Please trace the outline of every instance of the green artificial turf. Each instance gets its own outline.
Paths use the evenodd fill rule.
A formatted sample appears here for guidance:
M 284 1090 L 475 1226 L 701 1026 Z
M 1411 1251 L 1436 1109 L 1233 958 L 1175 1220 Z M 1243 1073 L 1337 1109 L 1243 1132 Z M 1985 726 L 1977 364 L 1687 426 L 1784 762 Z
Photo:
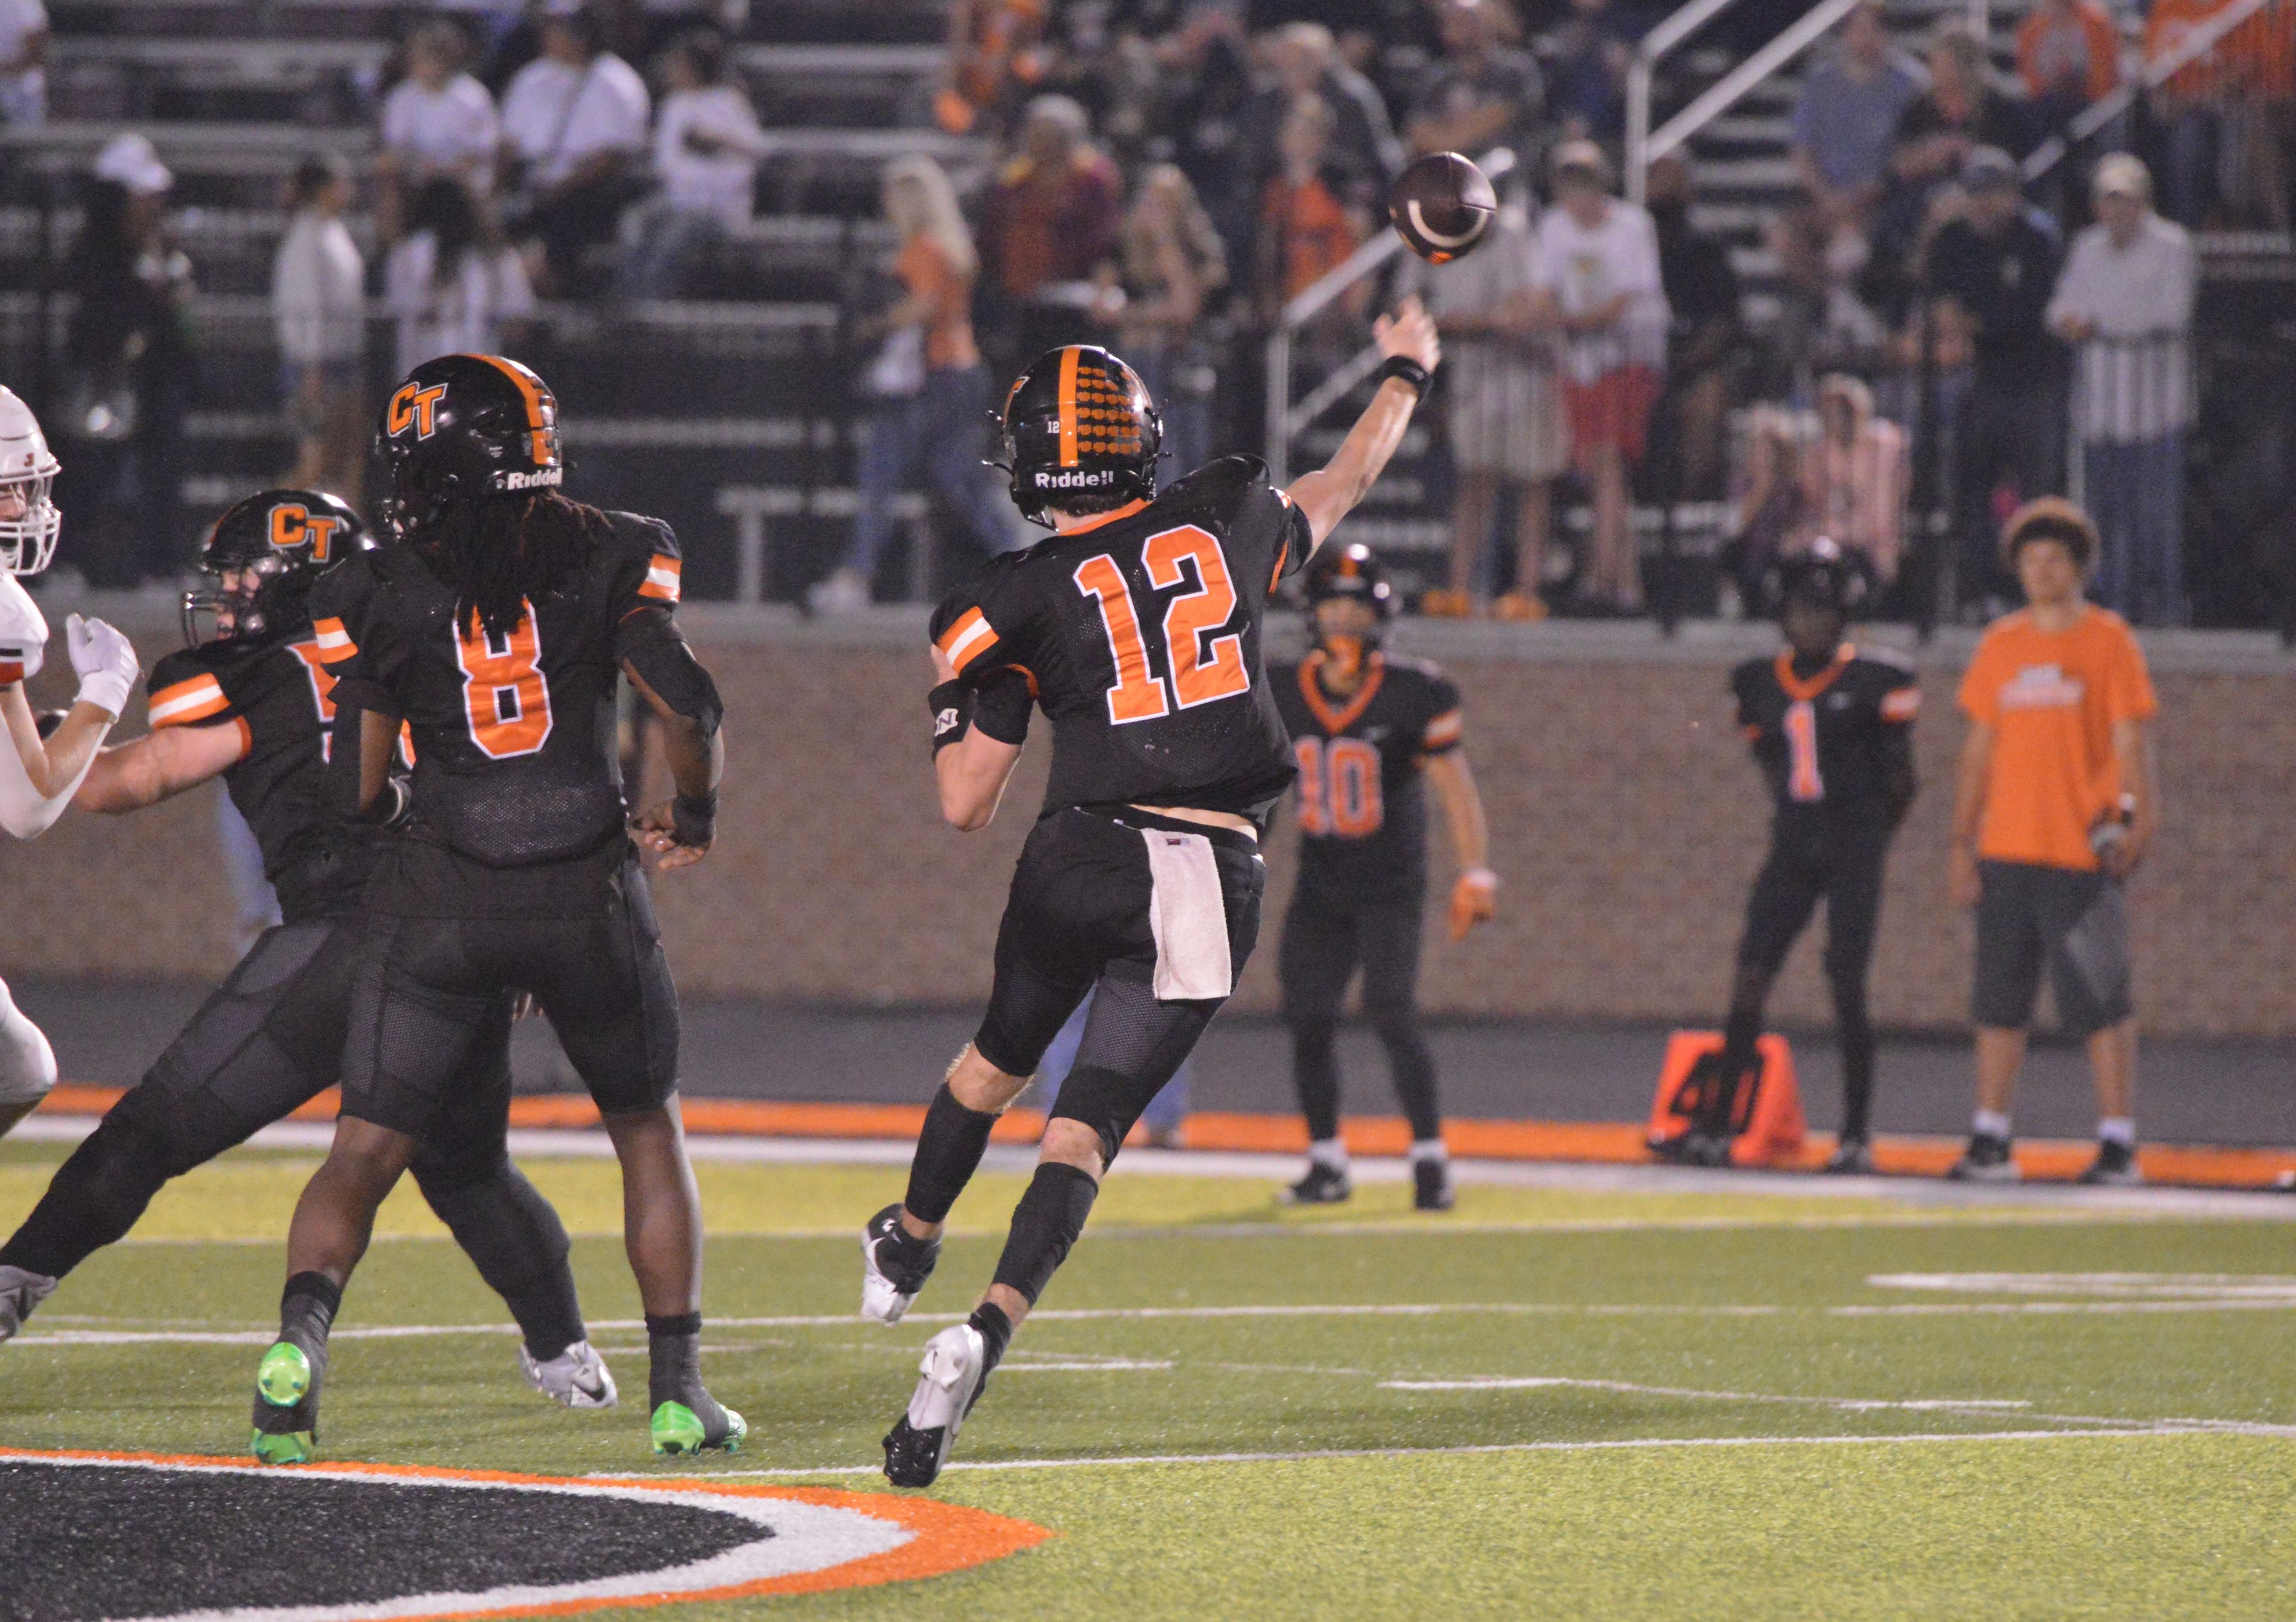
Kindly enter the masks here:
M 2292 1229 L 2279 1221 L 2065 1220 L 2055 1211 L 1924 1212 L 1887 1200 L 1623 1194 L 1470 1188 L 1456 1218 L 1414 1224 L 1393 1188 L 1367 1190 L 1350 1229 L 1280 1220 L 1267 1184 L 1117 1173 L 1103 1211 L 964 1431 L 959 1464 L 1138 1461 L 948 1473 L 935 1495 L 1040 1524 L 1058 1536 L 1027 1553 L 917 1585 L 685 1609 L 655 1616 L 1429 1617 L 2287 1616 L 2296 1612 L 2296 1373 L 2286 1355 L 2291 1305 L 2201 1299 L 2210 1285 L 2154 1287 L 2157 1275 L 2290 1276 Z M 711 1165 L 707 1377 L 753 1428 L 742 1454 L 692 1467 L 655 1462 L 644 1446 L 644 1332 L 610 1216 L 611 1165 L 542 1160 L 529 1169 L 567 1208 L 593 1334 L 623 1380 L 626 1405 L 607 1415 L 559 1412 L 518 1382 L 507 1332 L 338 1338 L 322 1432 L 327 1456 L 555 1473 L 704 1473 L 879 1491 L 877 1439 L 906 1400 L 920 1346 L 986 1280 L 1017 1178 L 983 1179 L 913 1321 L 888 1330 L 858 1322 L 857 1247 L 841 1227 L 898 1192 L 897 1169 Z M 310 1158 L 242 1152 L 171 1192 L 147 1234 L 91 1260 L 0 1356 L 0 1444 L 234 1454 L 244 1442 L 248 1385 L 277 1299 L 284 1209 Z M 401 1210 L 347 1297 L 340 1328 L 499 1326 L 502 1314 L 459 1254 Z M 1877 1277 L 1935 1274 L 2143 1274 L 2120 1285 L 2040 1278 L 2015 1292 L 1918 1289 Z M 18 1143 L 0 1161 L 0 1227 L 26 1208 L 60 1151 Z M 245 1342 L 80 1340 L 135 1332 L 243 1334 Z M 1308 1455 L 1159 1462 L 1172 1455 Z

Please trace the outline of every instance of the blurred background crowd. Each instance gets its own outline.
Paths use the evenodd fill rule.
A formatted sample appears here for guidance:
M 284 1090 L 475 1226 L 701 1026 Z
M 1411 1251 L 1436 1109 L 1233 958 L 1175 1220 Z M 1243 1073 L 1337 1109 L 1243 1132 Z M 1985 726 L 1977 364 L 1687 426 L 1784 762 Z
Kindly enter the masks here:
M 2255 312 L 2285 306 L 2296 118 L 2296 8 L 2286 0 L 2040 0 L 1986 9 L 1936 0 L 1701 0 L 1699 27 L 1636 0 L 629 0 L 585 6 L 477 0 L 409 12 L 346 0 L 223 0 L 197 12 L 154 0 L 0 0 L 0 348 L 55 427 L 72 532 L 63 561 L 97 587 L 173 581 L 222 502 L 280 476 L 361 496 L 371 412 L 390 378 L 433 353 L 483 348 L 521 355 L 561 387 L 579 484 L 679 522 L 698 591 L 847 614 L 908 596 L 1024 537 L 982 455 L 1000 381 L 1054 343 L 1106 342 L 1138 367 L 1164 410 L 1171 473 L 1234 449 L 1297 466 L 1324 445 L 1373 314 L 1408 291 L 1429 298 L 1447 344 L 1437 406 L 1357 535 L 1396 556 L 1418 612 L 1506 618 L 1761 613 L 1772 564 L 1826 533 L 1855 552 L 1893 618 L 1978 620 L 2015 594 L 1994 560 L 1998 516 L 2036 494 L 2080 495 L 2104 527 L 2099 598 L 2145 625 L 2259 624 L 2287 613 L 2289 487 L 2287 334 Z M 1391 250 L 1387 184 L 1414 155 L 1447 149 L 1498 173 L 1503 212 L 1480 251 L 1438 268 Z

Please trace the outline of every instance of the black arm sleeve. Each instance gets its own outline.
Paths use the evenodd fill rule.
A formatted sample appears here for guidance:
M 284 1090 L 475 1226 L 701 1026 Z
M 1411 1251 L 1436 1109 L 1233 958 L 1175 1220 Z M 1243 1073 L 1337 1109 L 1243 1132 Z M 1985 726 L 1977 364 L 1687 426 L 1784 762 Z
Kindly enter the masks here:
M 712 678 L 693 652 L 667 610 L 650 607 L 635 610 L 622 620 L 618 634 L 619 658 L 675 713 L 698 724 L 705 738 L 715 736 L 722 720 L 722 702 Z

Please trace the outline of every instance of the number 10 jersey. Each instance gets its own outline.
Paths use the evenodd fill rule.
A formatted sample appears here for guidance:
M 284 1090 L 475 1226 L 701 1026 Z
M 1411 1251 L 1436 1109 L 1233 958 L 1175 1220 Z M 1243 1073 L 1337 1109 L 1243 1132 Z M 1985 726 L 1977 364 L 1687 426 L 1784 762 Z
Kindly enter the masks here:
M 1261 819 L 1294 776 L 1289 740 L 1267 680 L 1260 644 L 1266 607 L 1279 581 L 1305 563 L 1313 544 L 1309 525 L 1255 457 L 1232 456 L 1208 464 L 1150 502 L 1138 502 L 995 561 L 942 603 L 932 620 L 933 639 L 964 679 L 978 687 L 1016 670 L 1054 726 L 1054 754 L 1045 811 L 1074 806 L 1155 805 L 1231 812 Z

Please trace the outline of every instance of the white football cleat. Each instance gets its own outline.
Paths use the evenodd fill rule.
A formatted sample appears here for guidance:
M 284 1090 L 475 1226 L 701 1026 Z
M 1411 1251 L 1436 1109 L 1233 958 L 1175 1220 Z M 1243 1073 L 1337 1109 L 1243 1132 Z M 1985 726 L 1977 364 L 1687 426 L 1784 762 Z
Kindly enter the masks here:
M 14 1337 L 38 1303 L 57 1289 L 59 1280 L 12 1266 L 0 1266 L 0 1343 Z
M 545 1363 L 537 1361 L 522 1344 L 518 1349 L 521 1368 L 530 1387 L 562 1406 L 581 1411 L 613 1408 L 618 1404 L 618 1388 L 603 1358 L 586 1340 L 574 1342 L 559 1355 Z
M 884 1473 L 893 1485 L 908 1488 L 931 1486 L 947 1460 L 963 1421 L 977 1399 L 987 1373 L 987 1348 L 981 1333 L 967 1323 L 942 1330 L 928 1342 L 920 1368 L 920 1379 L 905 1413 L 883 1441 L 886 1456 Z

